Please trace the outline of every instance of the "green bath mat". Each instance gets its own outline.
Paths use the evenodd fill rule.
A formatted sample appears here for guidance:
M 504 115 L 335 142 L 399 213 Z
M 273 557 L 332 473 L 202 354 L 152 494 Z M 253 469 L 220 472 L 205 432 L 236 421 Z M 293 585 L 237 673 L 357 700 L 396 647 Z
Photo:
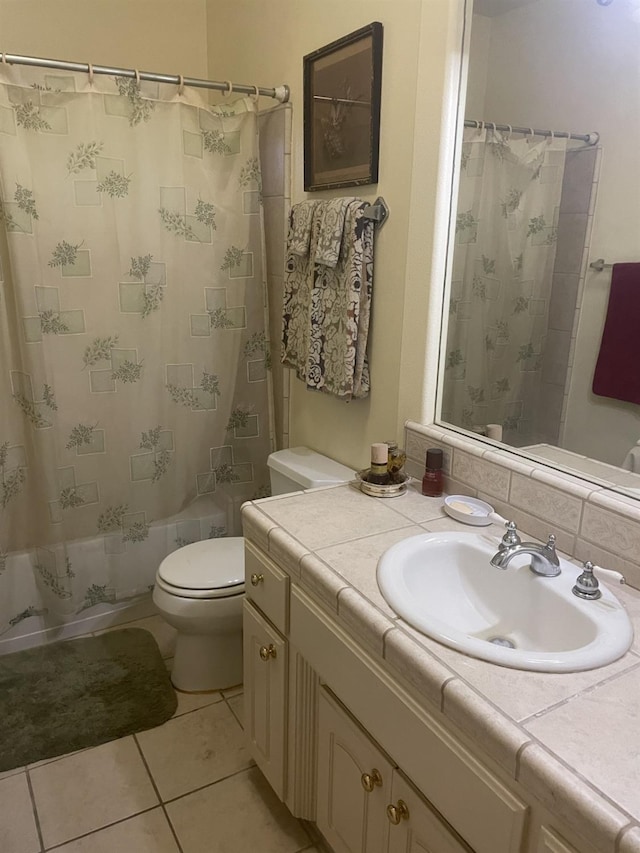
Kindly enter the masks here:
M 129 628 L 105 633 L 95 637 L 59 642 L 0 657 L 0 772 L 102 743 L 162 724 L 171 717 L 177 706 L 177 699 L 155 640 L 149 632 L 138 628 Z

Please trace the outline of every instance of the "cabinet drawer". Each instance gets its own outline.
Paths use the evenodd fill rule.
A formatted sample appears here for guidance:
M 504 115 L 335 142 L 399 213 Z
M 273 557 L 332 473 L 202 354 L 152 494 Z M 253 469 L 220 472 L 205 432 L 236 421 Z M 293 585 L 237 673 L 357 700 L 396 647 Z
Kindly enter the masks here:
M 245 542 L 245 587 L 246 597 L 253 602 L 278 630 L 284 634 L 288 633 L 289 623 L 289 577 L 280 569 L 265 555 L 259 551 L 250 542 Z

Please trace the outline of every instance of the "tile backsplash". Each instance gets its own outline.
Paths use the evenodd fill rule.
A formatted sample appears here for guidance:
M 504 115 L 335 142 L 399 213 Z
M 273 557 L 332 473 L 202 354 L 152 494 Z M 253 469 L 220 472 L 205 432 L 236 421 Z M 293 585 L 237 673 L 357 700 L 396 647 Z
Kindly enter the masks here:
M 407 452 L 407 472 L 418 479 L 423 476 L 426 448 L 439 447 L 444 452 L 445 491 L 479 497 L 493 505 L 497 512 L 515 520 L 520 530 L 535 538 L 544 540 L 550 532 L 556 535 L 559 549 L 566 554 L 580 560 L 590 559 L 595 564 L 622 572 L 630 586 L 640 589 L 640 502 L 584 480 L 470 439 L 446 428 L 432 425 L 426 426 L 408 420 L 405 426 L 405 445 Z

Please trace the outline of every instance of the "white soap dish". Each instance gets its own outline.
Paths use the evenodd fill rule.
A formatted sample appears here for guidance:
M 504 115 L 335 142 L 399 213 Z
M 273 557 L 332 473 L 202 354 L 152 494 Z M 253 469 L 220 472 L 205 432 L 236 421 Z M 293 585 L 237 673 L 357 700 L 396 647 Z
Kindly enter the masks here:
M 471 497 L 463 495 L 449 495 L 444 500 L 444 510 L 449 516 L 462 523 L 474 526 L 487 526 L 493 523 L 504 523 L 505 519 L 494 511 L 493 507 L 484 501 Z

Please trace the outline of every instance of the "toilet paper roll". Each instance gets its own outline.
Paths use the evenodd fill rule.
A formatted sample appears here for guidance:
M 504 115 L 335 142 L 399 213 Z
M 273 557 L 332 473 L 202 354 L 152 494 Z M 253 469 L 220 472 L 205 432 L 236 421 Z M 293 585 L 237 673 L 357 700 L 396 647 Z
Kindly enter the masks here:
M 503 429 L 501 424 L 486 424 L 486 436 L 497 441 L 502 441 L 503 435 Z

